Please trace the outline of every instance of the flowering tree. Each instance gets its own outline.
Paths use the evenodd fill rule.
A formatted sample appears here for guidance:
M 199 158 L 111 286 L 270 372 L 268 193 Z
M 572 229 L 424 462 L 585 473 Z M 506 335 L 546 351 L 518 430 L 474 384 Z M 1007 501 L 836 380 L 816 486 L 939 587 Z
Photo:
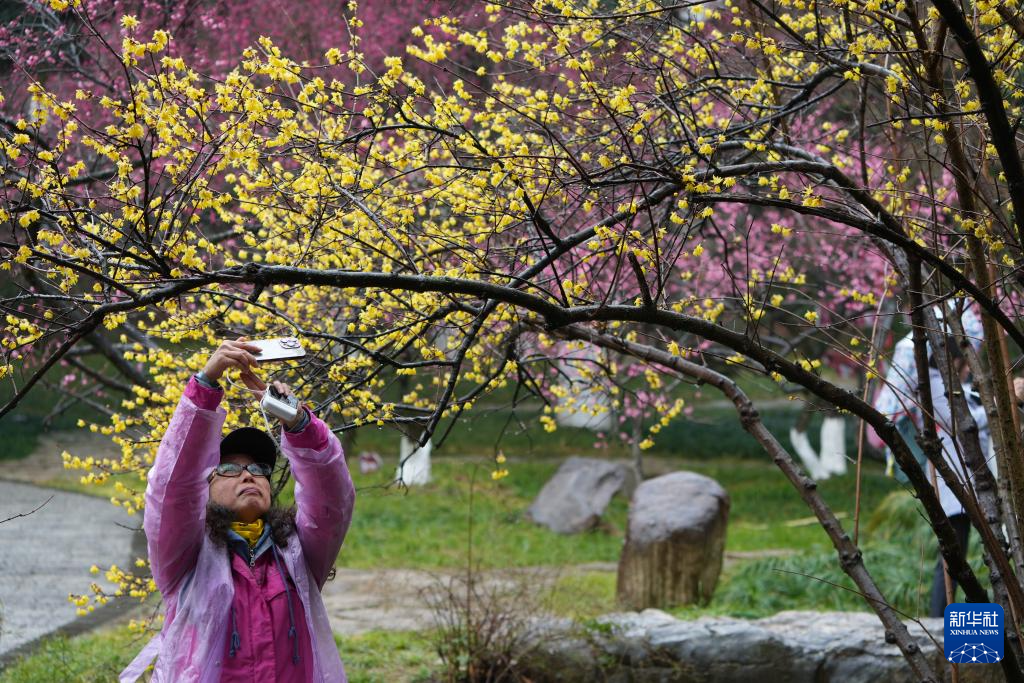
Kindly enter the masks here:
M 446 417 L 450 429 L 482 396 L 507 385 L 548 398 L 564 391 L 559 361 L 612 393 L 637 390 L 619 366 L 625 361 L 646 384 L 659 420 L 637 439 L 647 442 L 683 408 L 660 395 L 666 382 L 681 378 L 717 387 L 817 516 L 836 547 L 839 563 L 857 584 L 921 680 L 939 680 L 870 576 L 860 550 L 730 376 L 748 371 L 799 387 L 825 406 L 855 415 L 874 428 L 908 476 L 949 568 L 972 602 L 999 601 L 1010 625 L 1003 668 L 1009 680 L 1024 680 L 1018 633 L 1024 614 L 1024 555 L 1019 535 L 1024 478 L 1009 379 L 1008 345 L 1024 346 L 1016 320 L 1024 230 L 1024 170 L 1015 141 L 1020 89 L 1015 80 L 1024 29 L 1004 5 L 978 5 L 971 21 L 950 1 L 845 4 L 724 0 L 721 6 L 556 1 L 487 4 L 482 13 L 436 17 L 411 30 L 405 54 L 387 55 L 372 79 L 357 46 L 333 46 L 300 62 L 264 36 L 221 76 L 196 72 L 162 27 L 151 31 L 132 18 L 99 26 L 83 5 L 51 0 L 63 23 L 88 27 L 121 76 L 125 92 L 115 97 L 31 82 L 26 113 L 4 120 L 1 265 L 15 291 L 0 301 L 7 312 L 1 372 L 15 387 L 0 416 L 14 409 L 45 373 L 85 343 L 106 348 L 127 379 L 114 381 L 130 394 L 100 429 L 122 446 L 122 458 L 90 465 L 94 479 L 146 469 L 186 378 L 202 363 L 194 344 L 212 345 L 225 334 L 300 335 L 311 355 L 288 379 L 342 432 L 370 423 L 416 427 L 424 444 Z M 985 584 L 968 565 L 931 483 L 892 423 L 864 399 L 820 376 L 824 362 L 842 362 L 870 374 L 877 372 L 880 318 L 898 310 L 912 316 L 918 375 L 928 377 L 926 344 L 942 359 L 949 345 L 930 304 L 950 300 L 977 308 L 986 333 L 979 353 L 959 328 L 952 335 L 978 377 L 1003 478 L 998 487 L 985 466 L 976 426 L 960 392 L 950 391 L 960 454 L 976 479 L 971 487 L 944 460 L 934 421 L 927 421 L 921 443 L 939 475 L 956 494 L 981 536 L 990 575 Z M 141 492 L 124 486 L 118 501 L 131 512 L 142 505 Z M 114 573 L 138 594 L 146 591 L 145 578 Z M 238 425 L 256 418 L 244 403 L 228 420 Z M 540 421 L 555 430 L 555 407 L 548 407 Z M 574 354 L 588 344 L 609 354 Z M 949 388 L 959 382 L 940 361 Z M 921 411 L 933 413 L 926 391 Z

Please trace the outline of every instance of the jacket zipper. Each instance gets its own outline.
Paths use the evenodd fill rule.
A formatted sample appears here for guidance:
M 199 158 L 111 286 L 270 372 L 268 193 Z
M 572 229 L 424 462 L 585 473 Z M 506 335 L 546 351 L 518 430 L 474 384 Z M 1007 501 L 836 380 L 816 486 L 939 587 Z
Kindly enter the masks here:
M 254 548 L 250 546 L 249 551 L 249 566 L 251 570 L 254 566 L 255 558 Z

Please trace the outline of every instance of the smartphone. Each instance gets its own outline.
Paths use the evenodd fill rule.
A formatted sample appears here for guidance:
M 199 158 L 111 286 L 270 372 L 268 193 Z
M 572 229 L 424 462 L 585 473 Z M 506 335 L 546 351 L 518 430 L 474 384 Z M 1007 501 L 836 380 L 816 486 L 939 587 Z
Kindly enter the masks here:
M 305 352 L 299 339 L 292 337 L 283 337 L 260 340 L 248 340 L 244 343 L 260 347 L 260 351 L 252 352 L 259 363 L 294 359 L 305 357 Z

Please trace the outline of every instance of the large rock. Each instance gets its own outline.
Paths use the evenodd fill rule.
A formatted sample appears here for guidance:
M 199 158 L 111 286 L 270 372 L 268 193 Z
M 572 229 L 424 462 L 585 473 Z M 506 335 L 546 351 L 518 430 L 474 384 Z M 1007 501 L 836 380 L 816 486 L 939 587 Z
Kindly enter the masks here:
M 632 467 L 625 464 L 590 458 L 571 457 L 564 461 L 556 473 L 544 486 L 527 511 L 527 516 L 535 522 L 548 527 L 559 533 L 567 534 L 583 532 L 596 526 L 613 496 L 621 491 L 628 497 L 636 487 L 636 476 Z
M 535 626 L 535 647 L 522 667 L 537 680 L 579 682 L 597 680 L 626 683 L 746 683 L 753 681 L 799 683 L 906 683 L 917 680 L 896 645 L 887 643 L 883 626 L 873 613 L 831 612 L 784 612 L 758 621 L 724 617 L 705 617 L 690 621 L 678 620 L 659 610 L 650 609 L 640 612 L 605 616 L 585 630 L 565 620 L 550 621 L 543 627 Z M 943 619 L 921 619 L 921 624 L 906 622 L 912 637 L 928 658 L 938 676 L 948 671 L 942 652 Z M 997 683 L 1004 680 L 999 665 L 959 666 L 961 683 Z
M 675 472 L 643 482 L 635 492 L 630 507 L 626 542 L 619 562 L 617 592 L 620 603 L 630 609 L 659 608 L 709 601 L 721 572 L 730 497 L 714 479 L 691 472 Z

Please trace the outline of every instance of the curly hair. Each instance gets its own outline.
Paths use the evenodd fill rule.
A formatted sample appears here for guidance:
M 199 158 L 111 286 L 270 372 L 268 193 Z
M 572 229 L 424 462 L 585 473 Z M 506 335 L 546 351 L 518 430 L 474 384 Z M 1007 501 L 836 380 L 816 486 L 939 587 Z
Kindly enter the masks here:
M 290 538 L 296 531 L 296 510 L 295 506 L 284 508 L 273 504 L 263 517 L 264 521 L 270 528 L 271 538 L 274 544 L 280 548 L 286 548 Z M 231 524 L 236 521 L 234 513 L 228 508 L 210 501 L 207 505 L 206 512 L 206 526 L 207 532 L 215 544 L 223 548 L 227 548 L 228 533 L 231 529 Z M 332 567 L 325 578 L 332 581 L 336 576 L 336 568 Z
M 296 511 L 294 507 L 284 508 L 273 504 L 263 517 L 264 521 L 270 528 L 271 539 L 275 545 L 282 548 L 287 547 L 288 540 L 296 532 Z M 207 532 L 216 545 L 226 547 L 231 524 L 237 520 L 231 509 L 211 501 L 207 503 L 206 516 L 206 526 Z

